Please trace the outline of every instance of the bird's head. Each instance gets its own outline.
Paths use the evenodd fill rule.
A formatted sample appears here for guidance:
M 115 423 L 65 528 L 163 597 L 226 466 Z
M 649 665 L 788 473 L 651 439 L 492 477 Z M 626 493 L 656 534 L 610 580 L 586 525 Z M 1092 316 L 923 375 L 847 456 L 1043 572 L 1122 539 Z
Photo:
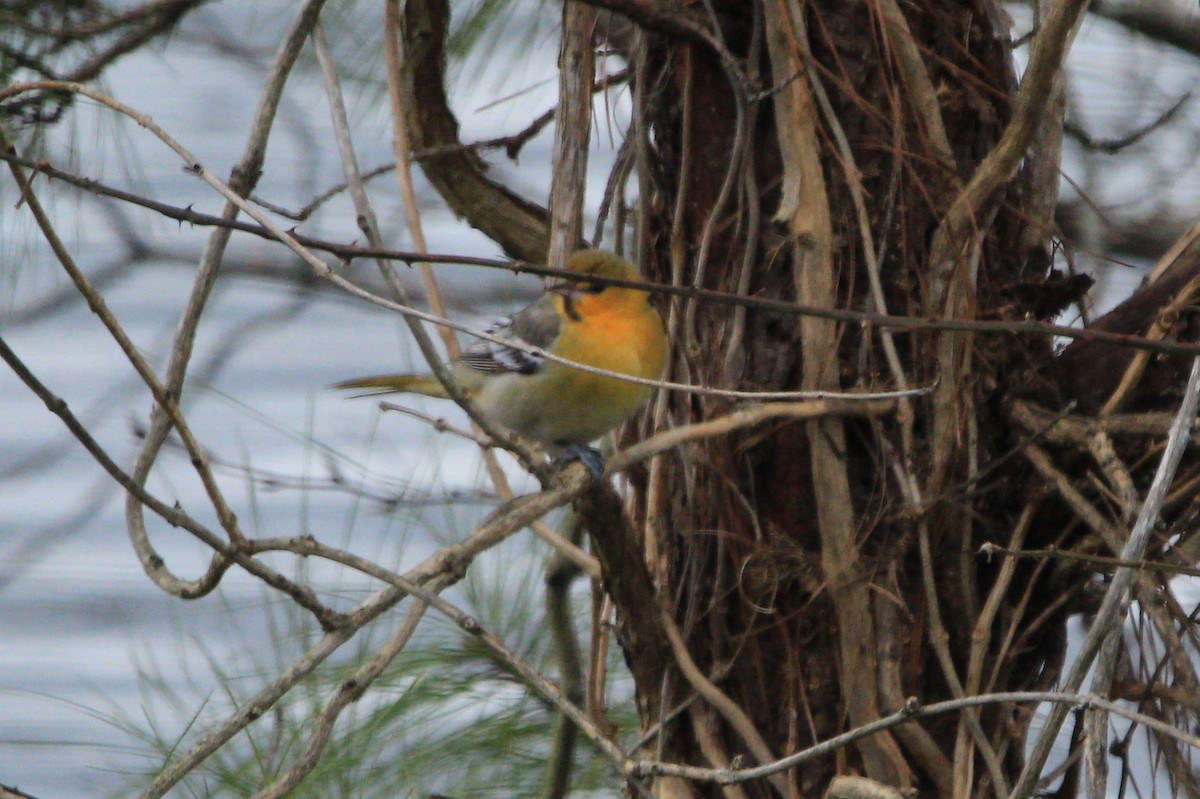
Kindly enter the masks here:
M 630 288 L 564 277 L 547 280 L 547 291 L 555 295 L 562 311 L 566 316 L 576 321 L 592 313 L 609 312 L 618 312 L 637 303 L 645 304 L 649 296 L 645 292 Z M 640 282 L 640 276 L 635 267 L 614 253 L 601 250 L 582 250 L 574 253 L 567 259 L 566 270 L 582 276 L 591 276 Z

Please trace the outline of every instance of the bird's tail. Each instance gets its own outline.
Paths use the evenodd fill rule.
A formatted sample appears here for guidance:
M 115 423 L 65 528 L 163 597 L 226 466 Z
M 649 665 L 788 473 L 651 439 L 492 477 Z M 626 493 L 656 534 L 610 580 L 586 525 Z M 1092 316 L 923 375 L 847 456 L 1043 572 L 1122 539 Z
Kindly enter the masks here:
M 450 397 L 444 388 L 432 374 L 396 374 L 394 375 L 380 375 L 346 380 L 333 384 L 332 388 L 343 389 L 366 389 L 360 393 L 354 395 L 355 397 L 372 396 L 395 393 L 414 393 L 444 399 Z

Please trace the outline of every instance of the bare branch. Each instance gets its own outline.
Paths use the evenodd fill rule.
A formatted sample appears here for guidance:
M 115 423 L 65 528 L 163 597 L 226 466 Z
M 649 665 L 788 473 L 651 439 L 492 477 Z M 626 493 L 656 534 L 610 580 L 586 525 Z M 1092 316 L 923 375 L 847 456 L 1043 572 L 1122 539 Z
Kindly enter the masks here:
M 1093 0 L 1091 11 L 1097 15 L 1114 21 L 1136 32 L 1170 45 L 1193 55 L 1200 54 L 1200 32 L 1196 31 L 1194 12 L 1188 4 L 1167 2 L 1160 0 L 1140 0 L 1134 3 L 1127 0 Z
M 324 629 L 331 630 L 343 626 L 345 618 L 323 605 L 309 587 L 293 582 L 253 558 L 242 548 L 232 547 L 218 535 L 194 519 L 179 507 L 170 505 L 156 498 L 118 466 L 70 410 L 66 402 L 54 394 L 32 374 L 4 340 L 0 337 L 0 357 L 64 424 L 109 476 L 132 496 L 173 527 L 183 528 L 215 551 L 210 580 L 214 585 L 235 562 L 271 586 L 286 593 L 302 607 L 312 612 Z M 184 593 L 183 598 L 193 598 Z
M 998 555 L 1008 558 L 1036 558 L 1055 559 L 1092 565 L 1107 571 L 1122 567 L 1140 571 L 1146 571 L 1172 575 L 1183 575 L 1200 577 L 1200 568 L 1148 560 L 1129 561 L 1124 559 L 1087 554 L 1068 550 L 1052 549 L 1043 549 L 1025 550 L 1000 547 L 986 542 L 978 551 L 981 556 L 990 557 Z
M 74 285 L 103 324 L 158 403 L 156 412 L 161 420 L 163 440 L 171 425 L 177 430 L 189 453 L 191 462 L 201 481 L 222 526 L 235 548 L 244 541 L 236 516 L 224 498 L 207 462 L 207 455 L 187 424 L 178 403 L 179 390 L 159 380 L 137 347 L 79 267 L 56 232 L 51 220 L 43 208 L 30 182 L 16 164 L 10 163 L 10 169 L 22 189 L 23 201 L 35 218 L 44 237 Z M 130 536 L 146 574 L 163 590 L 181 597 L 194 598 L 208 593 L 216 587 L 227 566 L 219 557 L 213 559 L 204 575 L 193 581 L 182 580 L 174 576 L 150 544 L 144 529 L 134 494 L 127 493 Z M 143 485 L 145 476 L 135 468 L 131 478 L 136 485 Z M 0 149 L 8 150 L 13 146 L 0 129 Z
M 546 210 L 520 197 L 509 189 L 487 177 L 486 166 L 475 153 L 458 148 L 458 121 L 449 107 L 444 87 L 445 39 L 449 26 L 449 4 L 444 0 L 413 0 L 403 4 L 402 44 L 403 58 L 402 89 L 406 96 L 403 106 L 412 149 L 431 153 L 419 161 L 424 173 L 452 210 L 499 244 L 507 252 L 524 260 L 543 261 L 548 248 L 548 216 Z
M 1122 704 L 1092 695 L 1052 691 L 1022 691 L 997 693 L 965 697 L 921 706 L 914 697 L 904 709 L 795 753 L 769 765 L 742 769 L 709 769 L 642 760 L 632 764 L 631 772 L 643 776 L 666 775 L 719 784 L 740 783 L 778 773 L 835 751 L 859 740 L 909 721 L 991 704 L 1024 703 L 1050 703 L 1056 707 L 1098 707 L 1168 736 L 1194 749 L 1200 749 L 1199 737 L 1147 715 L 1130 710 Z
M 1186 392 L 1171 429 L 1166 449 L 1133 529 L 1121 553 L 1121 560 L 1136 561 L 1141 559 L 1176 469 L 1186 447 L 1200 401 L 1200 357 L 1194 361 Z M 1074 665 L 1063 684 L 1067 691 L 1074 691 L 1082 682 L 1093 662 L 1105 637 L 1124 618 L 1129 602 L 1129 591 L 1134 575 L 1133 569 L 1123 566 L 1117 568 L 1087 636 L 1081 646 Z M 1024 769 L 1011 794 L 1014 799 L 1027 794 L 1045 763 L 1058 730 L 1065 718 L 1065 706 L 1055 705 L 1045 722 L 1033 746 Z
M 934 317 L 906 316 L 843 308 L 817 307 L 788 301 L 741 295 L 715 290 L 642 281 L 636 282 L 605 278 L 590 278 L 591 282 L 639 288 L 651 293 L 774 312 L 782 315 L 818 318 L 905 331 L 967 331 L 1010 336 L 1033 335 L 1062 338 L 1166 354 L 1200 355 L 1200 343 L 1153 339 L 1101 328 L 1084 328 L 1049 324 L 1032 320 L 947 319 Z M 287 244 L 289 240 L 314 250 L 326 252 L 348 261 L 360 258 L 382 258 L 410 263 L 418 262 L 460 264 L 508 270 L 516 274 L 529 274 L 568 279 L 579 276 L 561 270 L 521 261 L 507 261 L 463 255 L 424 253 L 341 244 L 288 231 L 285 238 L 281 238 L 279 226 L 232 221 L 140 197 L 58 169 L 43 162 L 26 159 L 11 153 L 0 152 L 0 159 L 25 166 L 103 196 L 111 196 L 155 211 L 169 218 L 199 226 L 217 226 L 248 233 Z M 134 118 L 146 118 L 84 87 L 71 88 Z M 0 90 L 0 98 L 45 86 L 46 82 L 15 85 Z
M 461 576 L 474 558 L 522 529 L 541 516 L 579 496 L 594 480 L 581 464 L 562 475 L 562 482 L 551 490 L 518 498 L 499 507 L 462 541 L 442 548 L 404 574 L 398 576 L 365 559 L 324 546 L 309 537 L 279 541 L 248 542 L 253 552 L 286 549 L 299 555 L 321 555 L 353 567 L 388 584 L 386 588 L 371 595 L 346 615 L 347 623 L 329 631 L 267 685 L 231 714 L 228 718 L 167 766 L 141 794 L 141 799 L 158 799 L 176 783 L 236 734 L 254 721 L 368 623 L 401 601 L 409 593 L 404 587 L 420 586 L 442 576 Z M 431 601 L 428 592 L 421 592 L 420 599 Z

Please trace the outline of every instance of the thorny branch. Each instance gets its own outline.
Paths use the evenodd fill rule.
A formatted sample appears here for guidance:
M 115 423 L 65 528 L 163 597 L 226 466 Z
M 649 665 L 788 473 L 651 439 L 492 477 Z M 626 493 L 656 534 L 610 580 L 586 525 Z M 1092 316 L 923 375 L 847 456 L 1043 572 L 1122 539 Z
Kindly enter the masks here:
M 407 317 L 430 322 L 471 334 L 479 338 L 517 348 L 545 359 L 569 365 L 578 370 L 611 377 L 636 384 L 685 392 L 752 400 L 815 399 L 837 396 L 850 397 L 859 395 L 830 392 L 798 391 L 762 392 L 729 390 L 638 378 L 601 369 L 567 359 L 538 347 L 499 337 L 381 297 L 359 287 L 335 272 L 330 266 L 318 258 L 292 235 L 277 225 L 194 158 L 191 153 L 145 116 L 105 95 L 83 86 L 70 86 L 71 90 L 90 97 L 138 121 L 183 158 L 189 169 L 224 196 L 232 206 L 249 215 L 308 264 L 318 276 L 354 296 Z M 643 287 L 642 283 L 627 281 L 589 278 L 592 282 Z M 510 442 L 498 438 L 495 442 L 519 455 L 524 451 Z M 415 254 L 411 260 L 421 260 L 423 256 Z M 0 100 L 6 94 L 0 90 Z M 528 271 L 553 271 L 530 269 Z
M 742 307 L 792 316 L 811 317 L 910 332 L 925 331 L 961 331 L 1013 336 L 1035 335 L 1101 343 L 1164 354 L 1200 355 L 1200 343 L 1152 339 L 1138 335 L 1044 323 L 1033 320 L 946 319 L 935 316 L 908 316 L 842 308 L 807 306 L 801 303 L 736 294 L 715 290 L 642 281 L 634 282 L 611 278 L 591 277 L 591 282 L 639 288 L 654 294 Z M 278 226 L 229 220 L 141 197 L 59 169 L 43 161 L 31 160 L 10 152 L 0 152 L 0 159 L 21 165 L 99 195 L 108 196 L 153 210 L 168 218 L 202 227 L 216 226 L 286 243 L 290 240 L 309 249 L 329 253 L 347 262 L 360 258 L 383 258 L 408 263 L 459 264 L 506 270 L 518 275 L 526 274 L 567 279 L 578 278 L 562 270 L 522 261 L 511 261 L 452 254 L 422 253 L 404 250 L 382 249 L 339 243 L 300 234 L 293 229 L 287 231 L 287 239 L 280 238 Z M 10 92 L 19 92 L 40 84 L 16 84 L 0 91 L 0 100 Z M 428 318 L 432 322 L 475 335 L 468 327 L 456 327 L 447 320 Z M 106 101 L 88 91 L 80 91 L 101 103 Z M 380 305 L 389 309 L 388 301 L 378 297 Z M 135 120 L 140 115 L 129 110 Z M 124 112 L 117 103 L 113 109 Z

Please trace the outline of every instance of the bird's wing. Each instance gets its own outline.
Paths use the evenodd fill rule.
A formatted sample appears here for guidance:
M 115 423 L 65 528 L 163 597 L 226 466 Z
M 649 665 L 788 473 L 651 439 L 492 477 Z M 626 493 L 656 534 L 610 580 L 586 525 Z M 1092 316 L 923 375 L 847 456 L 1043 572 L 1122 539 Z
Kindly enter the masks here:
M 500 319 L 485 331 L 503 339 L 544 349 L 550 349 L 559 333 L 561 321 L 553 302 L 553 298 L 547 295 L 514 315 Z M 479 340 L 462 353 L 458 360 L 470 369 L 489 374 L 510 373 L 533 375 L 541 369 L 545 359 L 516 347 L 486 340 Z

